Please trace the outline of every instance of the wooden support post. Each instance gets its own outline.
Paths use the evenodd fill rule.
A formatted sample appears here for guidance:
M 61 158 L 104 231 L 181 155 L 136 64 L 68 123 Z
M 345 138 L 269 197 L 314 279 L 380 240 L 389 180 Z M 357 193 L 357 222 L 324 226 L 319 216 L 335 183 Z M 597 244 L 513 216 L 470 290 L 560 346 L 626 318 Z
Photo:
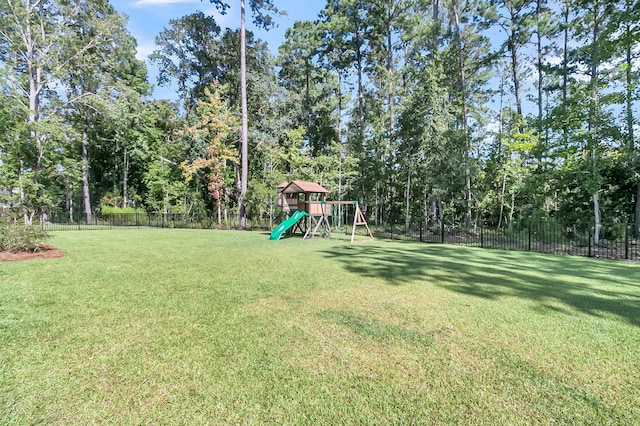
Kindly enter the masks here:
M 356 226 L 360 225 L 364 225 L 371 240 L 375 239 L 374 238 L 370 230 L 362 212 L 359 207 L 358 202 L 354 202 L 355 207 L 354 220 L 352 230 L 351 243 L 354 244 Z
M 323 224 L 329 229 L 329 237 L 331 231 L 329 226 L 328 217 L 326 210 L 326 202 L 324 201 L 319 202 L 321 211 L 321 216 L 315 216 L 312 214 L 309 215 L 309 226 L 303 238 L 304 239 L 309 238 L 313 238 Z
M 356 226 L 365 226 L 370 240 L 374 239 L 373 235 L 359 206 L 357 201 L 320 201 L 318 202 L 307 202 L 308 206 L 320 204 L 321 206 L 319 215 L 316 210 L 308 215 L 308 220 L 306 230 L 302 239 L 313 238 L 323 225 L 328 229 L 327 235 L 331 237 L 331 227 L 328 218 L 333 213 L 326 208 L 331 209 L 331 205 L 354 205 L 355 207 L 354 218 L 351 239 L 351 243 L 354 243 Z M 313 209 L 309 208 L 309 212 Z
M 307 224 L 306 231 L 304 234 L 303 239 L 311 238 L 313 237 L 312 232 L 314 220 L 313 216 L 309 215 L 308 216 L 308 220 Z

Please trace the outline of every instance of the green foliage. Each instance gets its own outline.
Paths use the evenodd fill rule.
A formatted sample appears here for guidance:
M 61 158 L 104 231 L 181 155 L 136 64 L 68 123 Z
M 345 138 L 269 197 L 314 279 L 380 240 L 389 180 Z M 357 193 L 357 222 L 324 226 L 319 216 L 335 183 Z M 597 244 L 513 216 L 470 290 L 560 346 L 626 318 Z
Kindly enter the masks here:
M 0 251 L 19 252 L 37 252 L 42 249 L 44 240 L 49 237 L 47 232 L 35 226 L 25 226 L 0 224 Z
M 128 214 L 143 213 L 144 211 L 143 209 L 131 207 L 126 207 L 124 208 L 116 206 L 108 205 L 101 205 L 101 212 L 103 215 L 108 214 Z
M 220 33 L 220 28 L 212 16 L 205 16 L 201 11 L 193 14 L 170 20 L 170 27 L 165 29 L 156 36 L 156 45 L 160 47 L 150 55 L 149 59 L 159 67 L 158 81 L 159 85 L 167 85 L 173 80 L 177 80 L 179 94 L 183 102 L 183 106 L 188 116 L 191 109 L 196 103 L 198 98 L 204 94 L 204 89 L 220 79 L 220 55 L 221 47 L 217 37 Z M 193 75 L 198 75 L 194 82 Z
M 204 88 L 204 98 L 199 101 L 190 122 L 185 125 L 182 133 L 196 144 L 205 146 L 204 155 L 195 158 L 189 162 L 185 161 L 180 164 L 187 183 L 191 181 L 194 176 L 198 176 L 207 184 L 206 188 L 208 193 L 213 199 L 216 207 L 220 208 L 223 199 L 231 186 L 229 178 L 233 164 L 237 165 L 239 161 L 238 151 L 231 142 L 237 134 L 239 123 L 234 113 L 221 98 L 219 88 L 215 85 L 210 88 Z M 200 173 L 204 173 L 205 177 Z
M 275 25 L 274 16 L 286 12 L 280 12 L 277 8 L 272 0 L 249 0 L 249 5 L 254 14 L 254 24 L 265 29 L 269 29 Z M 227 1 L 220 0 L 209 0 L 213 4 L 220 13 L 225 14 L 227 9 L 230 7 Z

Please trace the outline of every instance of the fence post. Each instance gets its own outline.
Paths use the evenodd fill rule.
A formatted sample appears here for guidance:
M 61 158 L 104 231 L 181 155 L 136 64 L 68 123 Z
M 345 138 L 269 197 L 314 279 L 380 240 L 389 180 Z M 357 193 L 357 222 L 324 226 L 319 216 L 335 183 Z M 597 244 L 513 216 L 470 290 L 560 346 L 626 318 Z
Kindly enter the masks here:
M 531 228 L 531 221 L 529 221 L 528 228 L 528 251 L 531 251 L 531 246 L 532 238 L 531 240 L 532 235 Z
M 588 257 L 592 257 L 592 252 L 591 237 L 591 233 L 589 229 L 588 234 Z
M 423 242 L 423 225 L 421 222 L 419 232 L 419 242 Z
M 483 232 L 484 226 L 483 228 L 483 224 L 481 221 L 480 226 L 480 236 L 481 248 L 484 248 L 484 236 Z
M 445 227 L 443 219 L 441 222 L 441 243 L 444 244 L 445 242 Z

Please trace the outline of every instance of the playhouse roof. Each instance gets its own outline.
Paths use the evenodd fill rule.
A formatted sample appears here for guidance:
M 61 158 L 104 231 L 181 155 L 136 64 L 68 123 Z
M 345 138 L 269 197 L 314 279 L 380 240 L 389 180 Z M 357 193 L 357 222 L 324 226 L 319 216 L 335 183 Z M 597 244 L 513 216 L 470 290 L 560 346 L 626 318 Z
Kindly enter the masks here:
M 289 182 L 284 182 L 278 185 L 278 189 L 280 192 L 293 193 L 328 193 L 329 191 L 325 188 L 318 184 L 313 182 L 299 181 L 293 181 Z

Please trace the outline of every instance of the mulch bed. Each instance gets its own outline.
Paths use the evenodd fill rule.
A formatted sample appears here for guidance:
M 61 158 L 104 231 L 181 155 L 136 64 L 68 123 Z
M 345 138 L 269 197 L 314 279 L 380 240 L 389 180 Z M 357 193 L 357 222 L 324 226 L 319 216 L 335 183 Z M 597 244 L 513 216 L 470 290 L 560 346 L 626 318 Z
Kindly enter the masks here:
M 60 258 L 64 256 L 64 252 L 54 247 L 46 245 L 41 246 L 39 251 L 35 252 L 16 252 L 0 251 L 0 262 L 15 261 L 24 261 L 38 259 L 45 259 Z

